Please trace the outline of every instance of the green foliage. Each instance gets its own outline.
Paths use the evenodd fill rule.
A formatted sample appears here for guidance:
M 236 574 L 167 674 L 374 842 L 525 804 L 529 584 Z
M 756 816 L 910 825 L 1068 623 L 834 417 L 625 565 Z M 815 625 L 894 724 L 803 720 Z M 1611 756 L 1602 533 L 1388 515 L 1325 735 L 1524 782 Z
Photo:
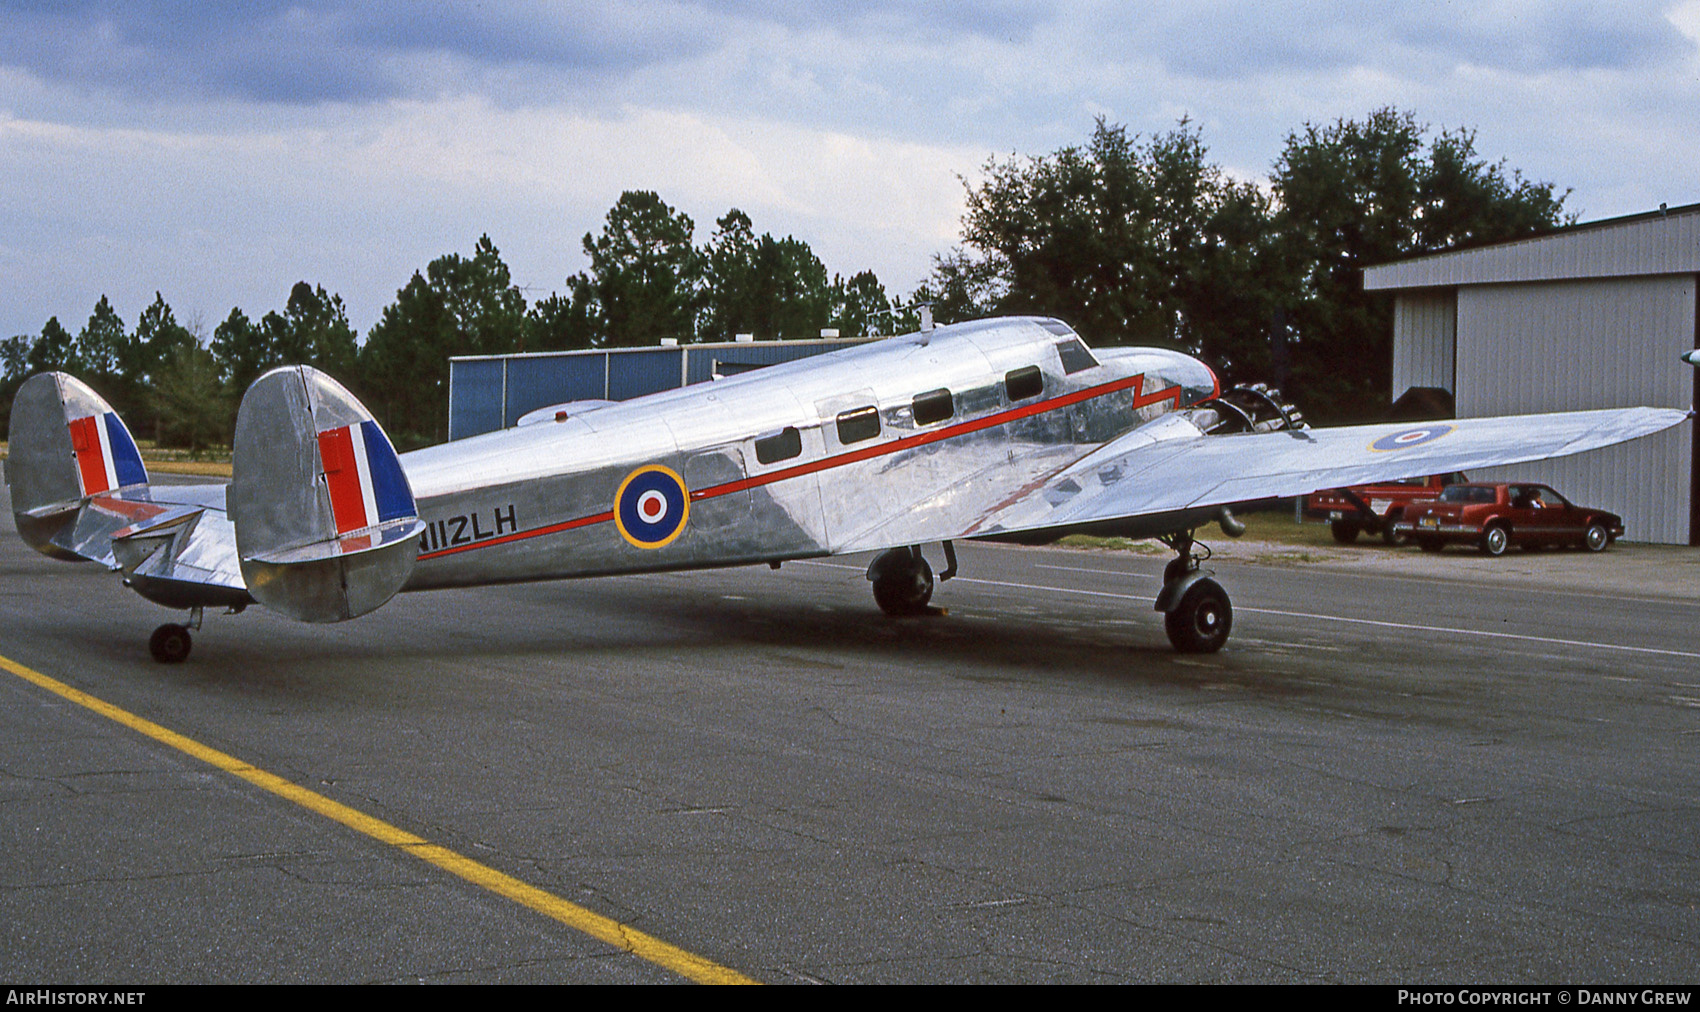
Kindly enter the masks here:
M 1168 344 L 1231 366 L 1258 359 L 1278 281 L 1266 256 L 1268 200 L 1254 185 L 1236 182 L 1208 162 L 1199 131 L 1183 124 L 1168 133 L 1142 142 L 1100 119 L 1087 146 L 1063 148 L 1051 156 L 988 163 L 985 182 L 969 188 L 963 231 L 965 247 L 939 258 L 926 290 L 941 322 L 1002 313 L 1032 313 L 1062 317 L 1098 343 Z
M 1563 195 L 1478 157 L 1470 131 L 1444 131 L 1431 141 L 1412 116 L 1386 108 L 1360 122 L 1308 125 L 1291 135 L 1272 175 L 1270 192 L 1230 178 L 1208 160 L 1200 131 L 1183 121 L 1174 131 L 1143 141 L 1100 119 L 1088 144 L 1045 156 L 987 163 L 984 181 L 968 188 L 962 247 L 940 257 L 918 298 L 931 299 L 940 322 L 1004 313 L 1040 313 L 1064 318 L 1095 343 L 1167 343 L 1208 359 L 1230 383 L 1273 378 L 1316 419 L 1347 420 L 1377 416 L 1389 398 L 1391 300 L 1362 290 L 1362 268 L 1437 249 L 1523 237 L 1564 224 Z
M 269 311 L 256 325 L 237 307 L 215 328 L 209 347 L 229 410 L 232 427 L 241 396 L 260 374 L 283 365 L 307 364 L 345 380 L 352 380 L 357 358 L 356 337 L 340 297 L 301 280 L 292 287 L 284 312 Z
M 102 295 L 89 319 L 78 336 L 76 357 L 81 365 L 93 375 L 115 377 L 124 375 L 127 367 L 133 367 L 141 358 L 132 346 L 133 341 L 122 320 L 112 308 L 106 296 Z
M 359 385 L 362 395 L 398 444 L 418 445 L 446 438 L 448 358 L 455 355 L 497 354 L 522 351 L 529 326 L 524 295 L 511 283 L 510 272 L 487 235 L 482 237 L 470 259 L 451 253 L 432 262 L 423 275 L 416 273 L 374 326 L 359 354 Z
M 1477 156 L 1472 132 L 1446 131 L 1425 145 L 1426 130 L 1412 116 L 1389 108 L 1377 111 L 1362 122 L 1340 120 L 1328 126 L 1309 125 L 1290 135 L 1271 179 L 1280 209 L 1272 221 L 1279 257 L 1296 284 L 1284 295 L 1294 333 L 1289 393 L 1300 397 L 1313 418 L 1360 421 L 1380 414 L 1389 398 L 1392 328 L 1390 298 L 1362 290 L 1363 268 L 1453 246 L 1501 241 L 1534 235 L 1574 220 L 1563 212 L 1564 198 L 1550 183 L 1533 183 Z
M 40 336 L 26 354 L 27 372 L 57 371 L 81 372 L 81 364 L 72 335 L 53 317 L 46 322 Z
M 652 191 L 626 191 L 608 213 L 601 236 L 585 234 L 582 245 L 591 262 L 590 273 L 571 279 L 576 297 L 582 297 L 593 347 L 618 347 L 655 345 L 664 337 L 687 341 L 693 338 L 700 280 L 703 272 L 702 256 L 692 244 L 694 225 L 689 216 L 674 210 Z
M 906 321 L 893 317 L 896 304 L 889 296 L 873 271 L 865 270 L 853 275 L 847 282 L 835 276 L 831 294 L 832 304 L 829 325 L 839 330 L 842 337 L 858 337 L 893 332 L 895 327 Z
M 768 233 L 756 240 L 749 217 L 734 208 L 717 222 L 718 229 L 700 258 L 706 266 L 702 299 L 703 315 L 696 336 L 705 341 L 731 341 L 740 333 L 753 334 L 758 340 L 815 338 L 829 321 L 836 300 L 826 270 L 807 244 L 790 236 L 778 240 Z
M 591 312 L 593 299 L 588 278 L 580 274 L 571 279 L 572 287 L 567 295 L 552 294 L 534 304 L 525 321 L 525 346 L 532 351 L 578 350 L 591 348 L 596 325 Z
M 229 439 L 230 409 L 214 354 L 196 342 L 174 344 L 163 362 L 156 367 L 149 399 L 157 421 L 157 432 L 160 445 L 182 447 L 198 452 L 210 446 L 226 444 Z

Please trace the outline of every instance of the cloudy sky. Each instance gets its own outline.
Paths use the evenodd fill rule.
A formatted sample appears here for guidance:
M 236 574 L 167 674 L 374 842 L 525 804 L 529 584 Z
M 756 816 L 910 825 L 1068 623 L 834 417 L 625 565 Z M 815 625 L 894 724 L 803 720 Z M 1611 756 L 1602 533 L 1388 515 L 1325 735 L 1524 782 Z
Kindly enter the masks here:
M 212 328 L 236 305 L 253 316 L 281 307 L 293 282 L 305 279 L 341 294 L 362 333 L 416 269 L 489 233 L 531 298 L 543 297 L 584 266 L 580 242 L 625 189 L 652 189 L 696 220 L 700 243 L 730 206 L 746 209 L 758 230 L 805 239 L 834 273 L 874 268 L 892 293 L 908 293 L 956 238 L 963 188 L 989 157 L 1048 152 L 1087 139 L 1097 115 L 1147 135 L 1191 117 L 1217 162 L 1244 179 L 1265 179 L 1289 130 L 1393 105 L 1436 127 L 1474 127 L 1480 152 L 1572 191 L 1568 206 L 1587 220 L 1700 201 L 1700 2 L 1422 1 L 1382 4 L 1337 0 L 1291 3 L 887 0 L 453 3 L 418 0 L 213 3 L 164 0 L 0 1 L 0 336 L 36 332 L 53 314 L 75 332 L 104 292 L 129 325 L 159 290 L 180 316 Z

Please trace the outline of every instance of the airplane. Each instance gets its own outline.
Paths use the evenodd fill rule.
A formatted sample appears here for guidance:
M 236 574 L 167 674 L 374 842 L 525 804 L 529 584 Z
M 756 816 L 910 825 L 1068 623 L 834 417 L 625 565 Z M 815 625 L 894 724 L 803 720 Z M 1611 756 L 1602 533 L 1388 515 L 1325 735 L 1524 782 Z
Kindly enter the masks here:
M 892 617 L 927 613 L 936 584 L 956 575 L 956 539 L 1045 543 L 1074 532 L 1158 539 L 1175 552 L 1153 606 L 1180 652 L 1217 652 L 1232 633 L 1232 605 L 1194 535 L 1210 524 L 1235 537 L 1244 527 L 1234 513 L 1325 488 L 1544 459 L 1636 439 L 1683 422 L 1694 412 L 1650 407 L 1314 429 L 1276 392 L 1258 384 L 1224 390 L 1212 369 L 1189 355 L 1154 348 L 1091 348 L 1063 321 L 1022 316 L 946 325 L 623 402 L 568 403 L 530 413 L 525 424 L 400 455 L 358 398 L 329 376 L 306 365 L 274 369 L 253 382 L 239 405 L 229 485 L 153 485 L 128 429 L 99 394 L 66 373 L 36 374 L 15 393 L 6 474 L 19 535 L 47 556 L 105 564 L 142 597 L 190 616 L 155 630 L 149 649 L 160 662 L 183 662 L 207 607 L 239 612 L 254 602 L 303 622 L 339 622 L 374 611 L 399 592 L 521 581 L 760 564 L 877 551 L 866 572 L 878 608 Z M 940 543 L 946 565 L 936 578 L 921 546 Z

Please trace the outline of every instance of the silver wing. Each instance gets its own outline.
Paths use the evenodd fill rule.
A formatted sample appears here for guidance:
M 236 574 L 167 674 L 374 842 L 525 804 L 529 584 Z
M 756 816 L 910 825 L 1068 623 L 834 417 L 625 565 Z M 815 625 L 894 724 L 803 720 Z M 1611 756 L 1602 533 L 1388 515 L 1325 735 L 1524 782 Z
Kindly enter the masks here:
M 1205 436 L 1183 413 L 1166 415 L 1069 462 L 1000 503 L 985 504 L 970 518 L 955 491 L 946 491 L 860 533 L 843 548 L 848 552 L 958 538 L 1085 530 L 1153 536 L 1204 523 L 1219 507 L 1308 494 L 1314 490 L 1531 461 L 1578 453 L 1649 435 L 1684 421 L 1692 414 L 1678 409 L 1636 408 L 1487 418 L 1416 424 L 1404 423 Z

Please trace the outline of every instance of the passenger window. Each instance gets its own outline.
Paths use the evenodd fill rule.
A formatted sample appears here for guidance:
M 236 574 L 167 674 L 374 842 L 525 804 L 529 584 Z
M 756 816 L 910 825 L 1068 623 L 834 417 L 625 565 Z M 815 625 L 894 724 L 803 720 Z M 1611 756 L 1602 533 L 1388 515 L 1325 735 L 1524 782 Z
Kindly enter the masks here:
M 771 464 L 799 456 L 801 452 L 801 442 L 799 430 L 788 426 L 775 435 L 757 439 L 755 443 L 756 458 L 762 464 Z
M 1057 348 L 1065 374 L 1071 374 L 1098 366 L 1098 362 L 1077 338 L 1058 343 Z
M 952 393 L 947 389 L 939 389 L 917 395 L 913 402 L 913 417 L 916 425 L 926 425 L 945 420 L 955 415 Z
M 878 436 L 880 432 L 880 423 L 877 409 L 873 406 L 868 406 L 838 413 L 836 421 L 840 444 L 849 444 L 867 440 Z
M 1006 394 L 1011 402 L 1023 400 L 1038 396 L 1043 393 L 1043 376 L 1038 366 L 1030 366 L 1007 372 L 1005 379 Z

